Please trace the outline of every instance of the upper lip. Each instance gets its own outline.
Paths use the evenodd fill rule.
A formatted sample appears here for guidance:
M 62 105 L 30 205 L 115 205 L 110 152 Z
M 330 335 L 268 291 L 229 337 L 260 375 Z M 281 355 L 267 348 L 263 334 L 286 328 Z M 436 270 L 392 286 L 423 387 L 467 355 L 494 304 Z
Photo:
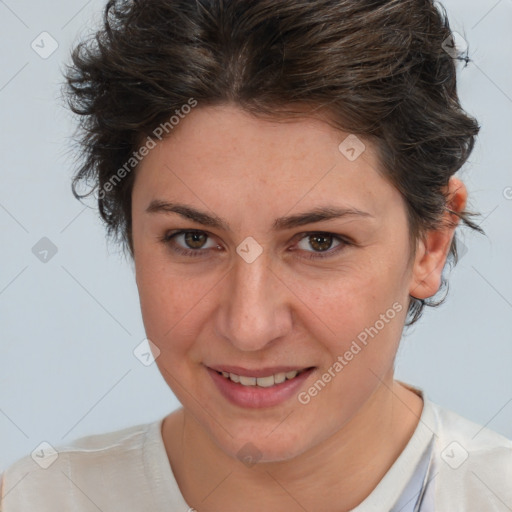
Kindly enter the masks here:
M 248 377 L 263 377 L 277 374 L 278 373 L 286 373 L 292 371 L 299 371 L 311 368 L 311 366 L 282 366 L 268 367 L 256 369 L 249 369 L 237 366 L 227 365 L 213 365 L 207 367 L 218 372 L 225 372 Z

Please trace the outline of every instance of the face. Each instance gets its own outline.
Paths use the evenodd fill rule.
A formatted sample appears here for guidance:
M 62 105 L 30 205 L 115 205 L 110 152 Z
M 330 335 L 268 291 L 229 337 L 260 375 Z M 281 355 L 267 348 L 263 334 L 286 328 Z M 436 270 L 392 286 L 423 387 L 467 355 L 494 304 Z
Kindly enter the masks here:
M 203 431 L 226 453 L 234 456 L 249 441 L 259 450 L 262 461 L 285 460 L 301 454 L 340 430 L 358 411 L 364 409 L 374 392 L 392 379 L 393 363 L 403 327 L 412 282 L 406 209 L 400 193 L 378 173 L 378 159 L 370 143 L 358 158 L 337 148 L 347 135 L 318 120 L 309 119 L 281 122 L 258 119 L 232 106 L 196 108 L 182 120 L 170 137 L 156 144 L 139 166 L 133 190 L 132 211 L 135 270 L 146 334 L 161 352 L 156 360 L 162 375 L 184 407 L 195 418 Z M 281 377 L 256 381 L 257 387 L 232 382 L 211 368 L 251 377 L 281 374 L 286 371 L 310 369 L 280 384 Z

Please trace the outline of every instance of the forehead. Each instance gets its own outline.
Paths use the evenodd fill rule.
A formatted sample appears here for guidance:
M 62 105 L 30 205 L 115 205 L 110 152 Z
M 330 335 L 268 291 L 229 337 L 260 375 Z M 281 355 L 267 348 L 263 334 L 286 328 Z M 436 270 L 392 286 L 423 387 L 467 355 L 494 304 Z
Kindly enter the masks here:
M 159 148 L 179 158 L 183 157 L 196 159 L 200 161 L 206 159 L 210 165 L 218 165 L 228 170 L 237 164 L 241 164 L 239 172 L 248 169 L 255 175 L 272 174 L 272 166 L 268 165 L 259 168 L 257 174 L 251 162 L 274 164 L 280 164 L 282 170 L 288 163 L 311 169 L 312 173 L 318 172 L 311 165 L 312 161 L 318 161 L 319 165 L 327 161 L 333 162 L 342 156 L 338 147 L 340 143 L 348 134 L 335 129 L 319 118 L 304 117 L 297 119 L 273 119 L 254 116 L 232 105 L 223 105 L 214 107 L 198 107 L 185 116 L 173 129 L 170 135 L 159 144 Z M 374 159 L 373 148 L 367 148 L 365 159 Z M 158 156 L 165 159 L 165 155 Z M 352 166 L 357 167 L 355 161 Z
M 336 200 L 340 205 L 362 209 L 376 213 L 398 194 L 378 170 L 378 157 L 371 144 L 359 136 L 357 151 L 365 150 L 355 159 L 350 160 L 340 147 L 350 134 L 337 130 L 320 119 L 306 118 L 282 121 L 258 118 L 232 106 L 196 107 L 176 125 L 170 136 L 157 143 L 139 165 L 133 196 L 144 196 L 147 201 L 157 198 L 186 198 L 194 203 L 203 202 L 210 207 L 226 208 L 228 204 L 262 211 L 262 201 L 288 210 L 300 202 L 300 207 L 317 206 L 319 202 Z

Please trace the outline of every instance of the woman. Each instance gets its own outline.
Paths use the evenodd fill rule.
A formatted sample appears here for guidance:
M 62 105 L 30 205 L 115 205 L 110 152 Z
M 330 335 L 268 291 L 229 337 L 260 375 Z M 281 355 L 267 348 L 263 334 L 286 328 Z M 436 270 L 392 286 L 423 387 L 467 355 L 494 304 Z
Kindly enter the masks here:
M 442 272 L 448 259 L 456 260 L 455 231 L 459 221 L 481 232 L 466 210 L 467 190 L 455 175 L 471 153 L 479 124 L 462 110 L 457 96 L 453 41 L 446 16 L 429 1 L 267 0 L 240 1 L 112 0 L 106 6 L 103 31 L 76 48 L 67 75 L 70 107 L 79 115 L 84 158 L 73 185 L 93 178 L 99 210 L 110 234 L 116 234 L 134 262 L 144 324 L 156 364 L 183 406 L 157 422 L 77 440 L 51 456 L 41 452 L 42 465 L 26 456 L 4 472 L 3 512 L 27 510 L 278 511 L 496 511 L 512 509 L 512 442 L 429 401 L 420 389 L 393 379 L 394 361 L 404 326 L 414 323 L 444 284 Z

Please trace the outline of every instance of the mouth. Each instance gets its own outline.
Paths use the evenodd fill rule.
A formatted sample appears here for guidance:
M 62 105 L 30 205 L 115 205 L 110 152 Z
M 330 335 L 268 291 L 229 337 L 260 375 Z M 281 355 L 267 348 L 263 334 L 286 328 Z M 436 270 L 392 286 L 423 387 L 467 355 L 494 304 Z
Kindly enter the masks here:
M 266 369 L 254 371 L 244 370 L 239 370 L 239 374 L 232 371 L 216 370 L 217 374 L 221 375 L 226 379 L 234 383 L 249 387 L 256 387 L 267 388 L 275 386 L 294 379 L 303 373 L 314 368 L 315 367 L 307 367 L 307 368 L 287 370 L 288 371 L 273 371 Z M 256 373 L 261 374 L 261 376 L 253 375 Z
M 300 390 L 317 368 L 312 366 L 306 367 L 276 367 L 253 370 L 232 366 L 205 367 L 217 389 L 223 397 L 236 406 L 251 409 L 278 406 L 283 404 L 298 394 Z

